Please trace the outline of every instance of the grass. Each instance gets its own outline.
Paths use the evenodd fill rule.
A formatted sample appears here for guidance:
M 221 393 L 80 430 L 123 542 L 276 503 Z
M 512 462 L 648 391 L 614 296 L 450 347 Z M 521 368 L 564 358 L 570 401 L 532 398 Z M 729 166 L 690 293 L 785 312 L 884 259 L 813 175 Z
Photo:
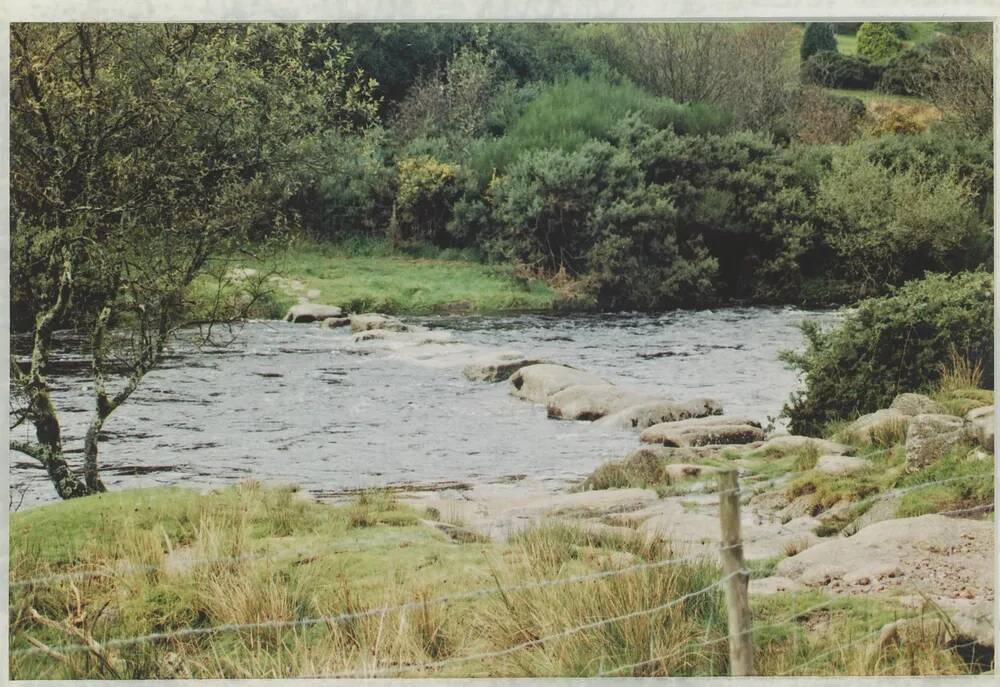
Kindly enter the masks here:
M 299 242 L 293 245 L 279 261 L 278 272 L 281 278 L 276 283 L 280 305 L 287 307 L 312 290 L 318 291 L 320 295 L 310 300 L 344 307 L 353 312 L 374 311 L 396 314 L 425 314 L 439 312 L 493 312 L 509 310 L 546 310 L 555 307 L 560 296 L 542 280 L 516 275 L 513 270 L 481 264 L 468 252 L 418 246 L 396 251 L 387 241 L 370 239 L 331 243 Z
M 207 494 L 173 488 L 126 491 L 79 499 L 11 514 L 10 648 L 51 647 L 51 654 L 12 656 L 10 667 L 14 679 L 274 678 L 337 673 L 382 674 L 387 677 L 456 676 L 592 676 L 621 665 L 641 663 L 622 675 L 719 675 L 727 673 L 725 602 L 720 587 L 671 605 L 678 597 L 701 590 L 720 578 L 720 569 L 709 560 L 643 569 L 566 584 L 515 590 L 511 587 L 671 557 L 669 543 L 606 531 L 590 532 L 565 523 L 545 523 L 503 542 L 457 541 L 419 522 L 420 514 L 383 492 L 364 493 L 346 505 L 326 505 L 305 501 L 292 488 L 266 488 L 253 482 Z M 819 675 L 852 671 L 889 674 L 910 668 L 895 650 L 868 646 L 864 663 L 853 653 L 822 655 L 830 647 L 899 614 L 901 609 L 875 602 L 833 601 L 838 607 L 820 636 L 799 618 L 756 640 L 759 672 L 779 672 L 811 658 Z M 108 647 L 100 644 L 114 638 L 273 620 L 293 622 L 320 616 L 366 612 L 365 616 L 285 627 L 248 627 Z M 755 602 L 755 624 L 771 621 L 809 603 L 779 596 Z M 965 666 L 951 652 L 936 652 L 920 666 L 924 672 L 961 673 Z M 430 603 L 437 597 L 499 586 L 508 591 L 444 603 Z M 100 575 L 22 583 L 40 576 L 98 570 Z M 91 642 L 89 651 L 61 652 L 57 646 Z M 436 669 L 422 669 L 416 664 L 441 661 Z M 377 609 L 409 603 L 407 611 Z M 596 619 L 620 618 L 611 622 L 590 626 Z

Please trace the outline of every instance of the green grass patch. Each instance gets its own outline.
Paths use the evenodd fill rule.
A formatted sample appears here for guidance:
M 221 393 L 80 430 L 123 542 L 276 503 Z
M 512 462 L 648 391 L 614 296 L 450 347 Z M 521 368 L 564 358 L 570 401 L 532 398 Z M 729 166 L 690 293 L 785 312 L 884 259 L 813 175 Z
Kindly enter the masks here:
M 278 300 L 286 308 L 296 302 L 299 296 L 315 290 L 321 294 L 312 301 L 344 307 L 353 312 L 376 311 L 394 314 L 427 314 L 439 312 L 483 312 L 547 310 L 557 306 L 559 299 L 555 291 L 541 280 L 516 276 L 512 269 L 482 264 L 470 252 L 438 249 L 417 245 L 406 250 L 394 250 L 386 240 L 354 240 L 340 243 L 299 242 L 292 246 L 278 262 L 277 269 L 281 279 L 274 282 Z

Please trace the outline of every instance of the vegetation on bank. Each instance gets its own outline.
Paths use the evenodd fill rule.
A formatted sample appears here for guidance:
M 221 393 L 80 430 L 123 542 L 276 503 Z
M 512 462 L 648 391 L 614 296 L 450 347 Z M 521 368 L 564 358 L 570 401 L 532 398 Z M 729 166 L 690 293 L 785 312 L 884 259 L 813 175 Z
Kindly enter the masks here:
M 500 543 L 451 539 L 419 520 L 435 515 L 417 512 L 383 493 L 369 493 L 341 506 L 322 505 L 300 498 L 292 488 L 266 488 L 252 482 L 204 495 L 178 488 L 139 490 L 92 496 L 11 515 L 11 672 L 14 679 L 287 677 L 334 674 L 383 675 L 387 677 L 454 676 L 591 676 L 635 663 L 643 664 L 614 674 L 629 676 L 724 675 L 728 664 L 725 605 L 719 587 L 660 611 L 544 639 L 570 628 L 655 607 L 707 586 L 722 575 L 713 563 L 688 563 L 640 569 L 578 582 L 521 589 L 514 587 L 671 557 L 668 543 L 615 534 L 590 534 L 571 524 L 543 524 Z M 812 630 L 814 618 L 782 594 L 754 601 L 758 674 L 780 674 L 808 661 L 807 674 L 957 674 L 969 670 L 957 654 L 940 649 L 932 635 L 898 645 L 879 646 L 875 635 L 858 645 L 858 639 L 908 612 L 888 602 L 828 598 L 816 592 L 810 600 L 830 602 L 822 629 Z M 495 590 L 463 601 L 460 595 L 471 590 Z M 59 647 L 82 643 L 90 648 L 72 653 Z M 246 625 L 213 632 L 208 629 L 223 624 Z M 162 636 L 133 642 L 130 638 L 154 633 Z M 33 655 L 18 655 L 18 650 L 41 649 Z M 406 603 L 408 610 L 379 610 Z

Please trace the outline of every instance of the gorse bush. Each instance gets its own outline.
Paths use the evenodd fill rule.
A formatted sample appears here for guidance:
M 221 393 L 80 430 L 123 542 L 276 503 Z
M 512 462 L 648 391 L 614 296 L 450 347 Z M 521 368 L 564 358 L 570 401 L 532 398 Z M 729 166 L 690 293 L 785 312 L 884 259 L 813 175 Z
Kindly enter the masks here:
M 907 165 L 886 166 L 871 160 L 861 146 L 851 146 L 834 155 L 832 169 L 820 182 L 816 203 L 828 221 L 827 240 L 839 258 L 848 278 L 858 282 L 861 295 L 877 293 L 884 285 L 916 277 L 925 270 L 949 271 L 976 265 L 986 257 L 982 251 L 981 231 L 969 186 L 954 173 L 928 170 L 920 157 Z
M 837 52 L 837 44 L 833 29 L 833 25 L 828 23 L 807 23 L 804 31 L 800 48 L 800 57 L 804 60 L 821 51 L 828 51 Z
M 902 43 L 899 38 L 896 27 L 890 23 L 863 23 L 857 33 L 857 46 L 858 54 L 875 62 L 884 62 L 896 56 L 902 49 Z
M 988 388 L 993 387 L 993 274 L 977 271 L 952 275 L 932 274 L 906 284 L 887 296 L 865 300 L 837 326 L 824 330 L 814 323 L 802 325 L 808 346 L 802 354 L 784 353 L 783 357 L 803 374 L 804 388 L 790 399 L 784 410 L 794 433 L 817 434 L 831 421 L 851 417 L 887 406 L 897 393 L 927 390 L 936 383 L 953 352 L 982 367 L 982 384 Z
M 446 226 L 451 214 L 451 206 L 457 194 L 457 167 L 426 155 L 400 160 L 397 164 L 397 190 L 390 237 L 395 241 L 429 241 L 441 243 L 446 239 Z

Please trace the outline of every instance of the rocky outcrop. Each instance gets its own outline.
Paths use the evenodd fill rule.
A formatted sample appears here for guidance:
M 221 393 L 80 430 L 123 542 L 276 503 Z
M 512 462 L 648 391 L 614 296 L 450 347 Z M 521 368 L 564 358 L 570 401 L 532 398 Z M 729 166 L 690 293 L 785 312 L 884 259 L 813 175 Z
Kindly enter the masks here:
M 779 435 L 769 439 L 757 450 L 757 454 L 776 454 L 783 455 L 802 450 L 814 450 L 818 453 L 830 455 L 846 455 L 852 451 L 851 447 L 837 442 L 807 436 L 789 435 Z
M 609 414 L 596 421 L 596 425 L 616 429 L 632 429 L 643 430 L 654 425 L 663 423 L 722 414 L 723 409 L 720 403 L 712 399 L 699 398 L 684 402 L 660 400 L 634 405 Z
M 969 437 L 980 444 L 988 451 L 994 451 L 994 437 L 995 429 L 994 406 L 990 405 L 974 409 L 968 412 L 965 419 L 968 424 L 966 429 Z
M 365 313 L 351 316 L 351 330 L 356 333 L 369 330 L 378 329 L 393 331 L 407 331 L 411 328 L 398 319 L 393 317 L 377 313 Z
M 549 397 L 562 390 L 575 385 L 596 385 L 607 384 L 601 378 L 593 374 L 563 365 L 551 364 L 537 364 L 519 368 L 510 378 L 510 393 L 519 398 L 537 403 L 547 403 Z
M 961 632 L 979 642 L 993 646 L 992 629 L 987 633 L 982 630 L 992 624 L 992 612 L 984 618 L 983 609 L 992 609 L 994 594 L 995 564 L 993 522 L 950 518 L 935 514 L 911 518 L 887 520 L 867 526 L 852 537 L 829 539 L 782 561 L 776 566 L 776 574 L 806 585 L 837 594 L 868 595 L 875 593 L 924 595 L 947 612 Z
M 944 414 L 948 411 L 943 406 L 925 395 L 914 393 L 903 393 L 897 395 L 889 407 L 902 413 L 909 416 L 914 416 L 922 414 Z
M 343 316 L 343 311 L 340 307 L 311 303 L 301 303 L 290 307 L 284 318 L 285 322 L 306 323 L 320 321 L 330 318 L 338 318 Z
M 966 439 L 965 424 L 963 420 L 952 415 L 938 414 L 921 414 L 913 417 L 908 427 L 905 446 L 907 471 L 913 472 L 933 463 Z
M 469 363 L 463 370 L 464 377 L 472 381 L 498 382 L 507 380 L 510 376 L 522 368 L 531 365 L 542 364 L 546 361 L 528 357 L 519 352 L 513 351 L 501 351 L 480 357 Z
M 860 417 L 848 426 L 843 432 L 847 439 L 862 444 L 868 444 L 886 442 L 904 434 L 909 423 L 911 417 L 896 409 L 883 409 Z
M 549 417 L 556 419 L 593 421 L 628 407 L 652 400 L 650 395 L 637 391 L 602 383 L 603 384 L 580 384 L 567 387 L 550 395 L 547 401 L 547 412 Z
M 680 447 L 725 444 L 745 444 L 763 439 L 763 431 L 758 421 L 749 418 L 718 416 L 663 423 L 647 428 L 640 436 L 641 442 Z

